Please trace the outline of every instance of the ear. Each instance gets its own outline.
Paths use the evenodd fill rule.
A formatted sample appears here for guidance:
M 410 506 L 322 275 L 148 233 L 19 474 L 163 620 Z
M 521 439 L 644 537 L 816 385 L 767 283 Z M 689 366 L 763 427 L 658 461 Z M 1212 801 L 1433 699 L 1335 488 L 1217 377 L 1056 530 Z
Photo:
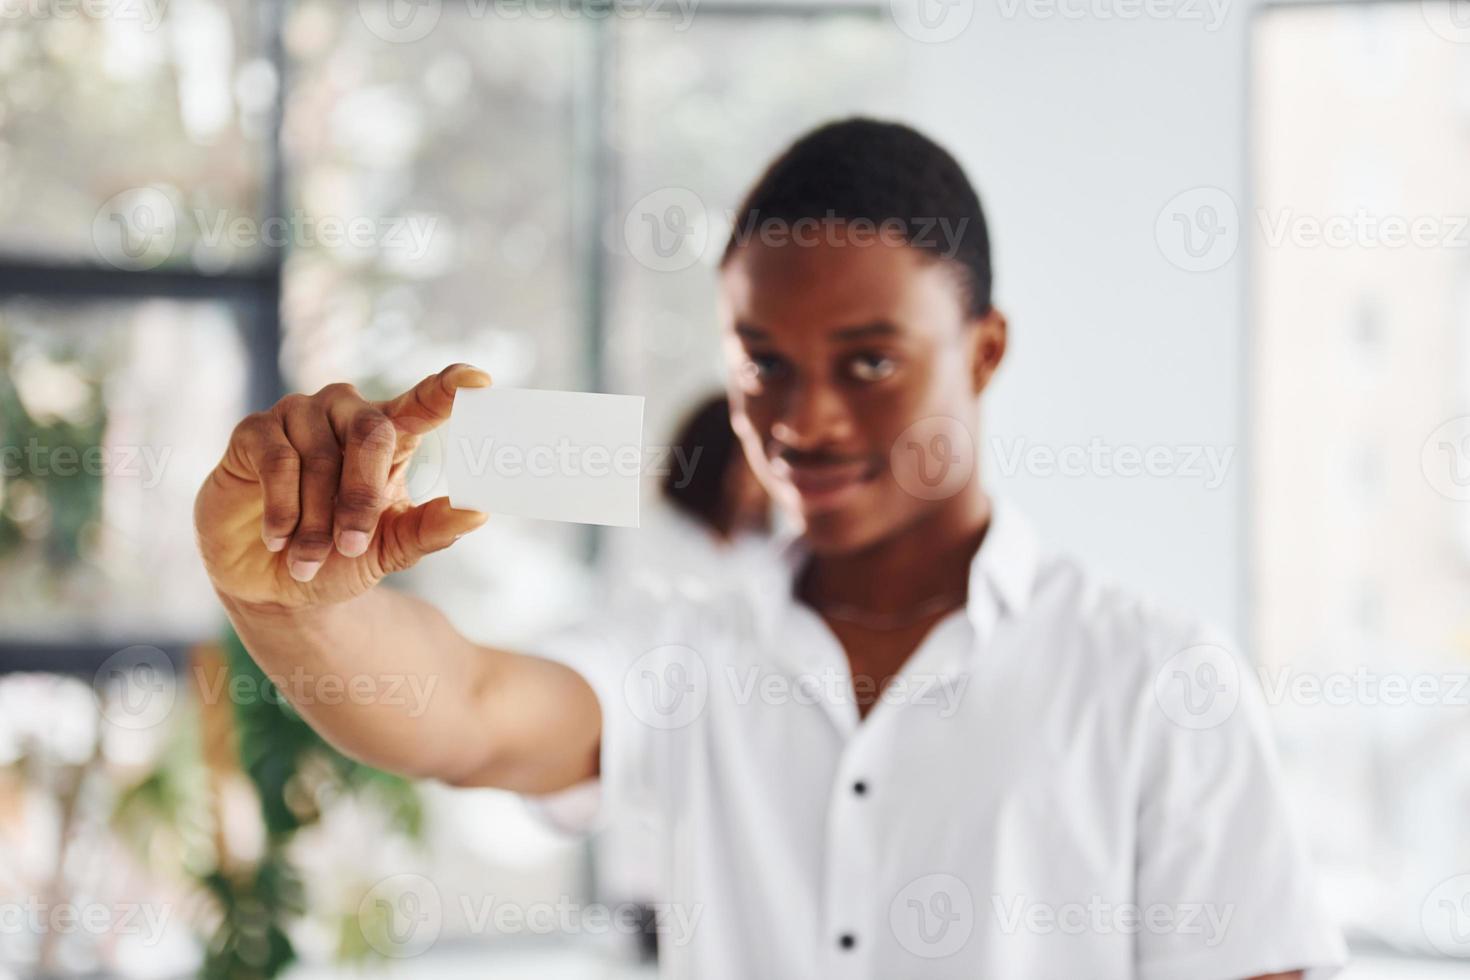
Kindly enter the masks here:
M 985 390 L 1004 355 L 1007 343 L 1007 322 L 1005 316 L 994 306 L 983 316 L 970 322 L 973 329 L 970 351 L 973 393 L 977 396 Z

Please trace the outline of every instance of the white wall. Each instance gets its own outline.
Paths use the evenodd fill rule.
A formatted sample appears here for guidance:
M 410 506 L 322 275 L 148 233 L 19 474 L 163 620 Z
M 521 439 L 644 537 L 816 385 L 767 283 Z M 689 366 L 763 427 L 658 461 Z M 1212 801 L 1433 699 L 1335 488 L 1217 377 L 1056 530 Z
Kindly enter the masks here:
M 945 43 L 913 44 L 912 121 L 956 151 L 980 189 L 991 220 L 999 305 L 1011 318 L 1011 347 L 986 409 L 987 448 L 993 438 L 1049 447 L 1086 446 L 1094 435 L 1111 445 L 1205 445 L 1221 453 L 1238 446 L 1223 486 L 1209 491 L 1198 478 L 1002 476 L 993 458 L 985 478 L 1024 507 L 1047 539 L 1088 559 L 1113 576 L 1220 621 L 1243 638 L 1244 341 L 1245 255 L 1240 253 L 1214 272 L 1189 273 L 1169 263 L 1155 239 L 1155 219 L 1176 192 L 1212 184 L 1242 202 L 1245 179 L 1246 42 L 1251 4 L 1230 1 L 1216 30 L 1206 28 L 1215 15 L 1203 1 L 1157 0 L 1179 16 L 1125 20 L 1063 15 L 1035 0 L 960 0 L 954 11 L 973 9 L 973 20 L 960 36 Z M 1071 11 L 1117 9 L 1118 0 L 1069 0 Z

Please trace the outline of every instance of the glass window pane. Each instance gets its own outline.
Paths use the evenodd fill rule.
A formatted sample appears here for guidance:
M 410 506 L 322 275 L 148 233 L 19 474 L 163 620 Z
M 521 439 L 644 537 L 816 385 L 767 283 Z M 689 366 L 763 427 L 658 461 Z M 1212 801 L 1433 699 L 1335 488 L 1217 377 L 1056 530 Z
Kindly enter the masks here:
M 263 57 L 259 21 L 272 5 L 207 0 L 172 0 L 168 2 L 25 4 L 8 13 L 0 33 L 0 251 L 33 259 L 93 262 L 134 269 L 197 264 L 209 270 L 257 260 L 259 235 L 228 233 L 233 221 L 255 222 L 260 210 L 276 72 Z
M 310 225 L 336 223 L 362 232 L 356 242 L 333 243 L 318 235 L 293 247 L 287 270 L 285 367 L 293 380 L 306 389 L 344 378 L 392 389 L 454 360 L 478 360 L 502 383 L 566 388 L 585 384 L 585 346 L 580 335 L 582 302 L 572 246 L 574 57 L 587 26 L 575 19 L 504 19 L 485 4 L 445 4 L 428 35 L 405 44 L 384 40 L 354 6 L 322 1 L 299 4 L 288 24 L 287 40 L 293 64 L 285 133 L 292 199 Z
M 217 603 L 204 577 L 194 546 L 191 503 L 201 480 L 218 459 L 233 426 L 245 412 L 245 358 L 233 310 L 219 303 L 158 300 L 69 305 L 10 298 L 0 303 L 0 567 L 0 640 L 93 640 L 109 643 L 135 638 L 154 642 L 210 636 L 220 620 Z
M 723 248 L 728 217 L 765 165 L 796 136 L 822 122 L 852 114 L 895 116 L 901 112 L 904 45 L 889 19 L 864 15 L 750 16 L 697 15 L 683 31 L 657 20 L 627 22 L 620 33 L 617 64 L 621 73 L 616 140 L 621 180 L 614 218 L 605 235 L 615 255 L 608 360 L 620 389 L 647 395 L 646 427 L 650 440 L 666 439 L 690 399 L 723 383 L 717 342 L 714 267 Z M 651 221 L 672 236 L 688 220 L 698 252 L 661 257 L 644 247 L 636 224 Z
M 1324 5 L 1272 10 L 1260 21 L 1255 39 L 1253 201 L 1252 500 L 1253 641 L 1301 806 L 1343 917 L 1357 936 L 1443 955 L 1465 955 L 1442 944 L 1457 911 L 1435 901 L 1434 887 L 1470 864 L 1463 814 L 1470 791 L 1463 685 L 1470 668 L 1470 570 L 1464 533 L 1470 453 L 1470 269 L 1465 262 L 1463 216 L 1470 214 L 1469 48 L 1425 27 L 1451 24 L 1452 3 Z

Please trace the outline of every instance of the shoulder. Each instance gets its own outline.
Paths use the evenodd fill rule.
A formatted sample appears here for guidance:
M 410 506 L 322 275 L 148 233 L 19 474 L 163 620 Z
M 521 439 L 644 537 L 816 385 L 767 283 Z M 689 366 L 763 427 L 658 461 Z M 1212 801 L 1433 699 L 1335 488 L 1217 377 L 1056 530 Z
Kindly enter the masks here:
M 1191 657 L 1190 652 L 1202 647 L 1214 648 L 1237 665 L 1243 663 L 1232 635 L 1219 624 L 1146 591 L 1126 586 L 1066 552 L 1052 551 L 1039 555 L 1025 621 L 1028 629 L 1043 630 L 1073 656 L 1093 661 L 1093 666 L 1149 680 L 1174 659 Z

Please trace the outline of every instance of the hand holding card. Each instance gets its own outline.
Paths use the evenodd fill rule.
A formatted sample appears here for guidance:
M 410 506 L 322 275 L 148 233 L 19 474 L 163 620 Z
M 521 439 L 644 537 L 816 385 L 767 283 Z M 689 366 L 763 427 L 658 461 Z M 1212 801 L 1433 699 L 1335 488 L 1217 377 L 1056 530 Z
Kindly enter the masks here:
M 639 492 L 643 462 L 643 397 L 493 387 L 459 391 L 447 429 L 444 452 L 451 506 L 499 514 L 590 524 L 635 527 L 639 525 Z

